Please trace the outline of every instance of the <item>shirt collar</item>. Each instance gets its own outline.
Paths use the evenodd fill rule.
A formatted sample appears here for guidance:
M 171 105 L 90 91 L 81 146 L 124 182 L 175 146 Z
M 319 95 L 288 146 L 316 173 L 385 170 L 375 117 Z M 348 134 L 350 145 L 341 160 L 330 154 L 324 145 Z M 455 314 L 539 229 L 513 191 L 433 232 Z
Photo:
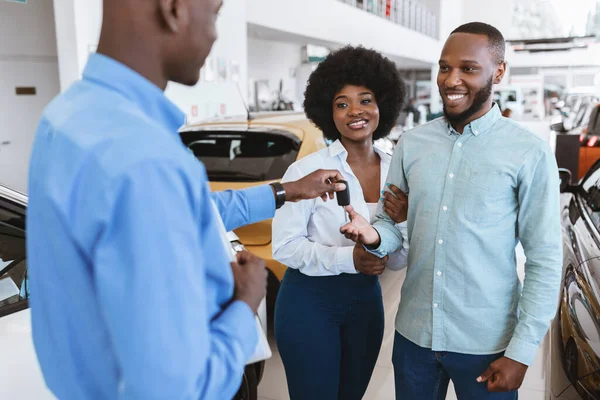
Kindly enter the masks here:
M 339 139 L 330 145 L 328 149 L 329 151 L 329 156 L 333 158 L 333 157 L 340 156 L 345 161 L 347 157 L 347 151 Z M 376 153 L 380 156 L 382 163 L 389 164 L 391 156 L 376 146 L 373 147 Z
M 125 65 L 111 58 L 98 53 L 90 54 L 90 56 L 83 73 L 83 80 L 94 81 L 94 82 L 119 93 L 138 105 L 141 111 L 149 117 L 162 125 L 168 130 L 176 134 L 185 122 L 185 114 L 165 96 L 162 90 L 138 73 Z
M 343 159 L 346 159 L 347 153 L 346 149 L 344 147 L 339 139 L 338 139 L 329 146 L 329 154 L 332 158 L 337 156 L 343 154 Z
M 473 135 L 478 136 L 483 133 L 490 129 L 501 117 L 501 113 L 497 104 L 493 102 L 492 108 L 485 114 L 481 117 L 473 121 L 467 125 L 472 131 Z M 447 123 L 450 133 L 456 132 L 453 128 L 450 123 Z

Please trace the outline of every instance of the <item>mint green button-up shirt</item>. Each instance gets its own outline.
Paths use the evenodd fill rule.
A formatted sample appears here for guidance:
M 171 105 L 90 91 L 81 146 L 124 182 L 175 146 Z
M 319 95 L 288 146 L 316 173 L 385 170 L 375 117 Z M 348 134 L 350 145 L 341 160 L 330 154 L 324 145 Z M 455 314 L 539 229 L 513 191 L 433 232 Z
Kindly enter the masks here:
M 401 188 L 409 195 L 408 236 L 410 245 L 407 275 L 396 320 L 396 328 L 398 332 L 421 347 L 466 354 L 493 354 L 505 351 L 508 358 L 530 365 L 555 313 L 561 276 L 562 251 L 559 209 L 559 182 L 556 160 L 547 143 L 514 121 L 502 117 L 496 104 L 488 113 L 466 126 L 460 135 L 442 117 L 405 133 L 401 139 L 393 157 L 387 181 Z M 374 225 L 381 237 L 381 245 L 374 253 L 382 256 L 398 249 L 402 244 L 402 236 L 389 217 L 380 208 Z M 527 258 L 524 284 L 520 283 L 517 273 L 515 248 L 520 240 Z

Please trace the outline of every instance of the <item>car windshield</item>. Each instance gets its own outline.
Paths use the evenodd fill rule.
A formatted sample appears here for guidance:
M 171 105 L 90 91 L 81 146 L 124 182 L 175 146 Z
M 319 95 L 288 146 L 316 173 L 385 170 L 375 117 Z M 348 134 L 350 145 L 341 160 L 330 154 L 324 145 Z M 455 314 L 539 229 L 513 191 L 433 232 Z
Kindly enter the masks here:
M 210 181 L 233 182 L 255 182 L 281 179 L 288 168 L 297 158 L 300 141 L 295 135 L 269 132 L 221 131 L 202 130 L 182 132 L 181 136 L 184 143 L 190 150 L 205 166 Z
M 0 308 L 20 301 L 28 298 L 26 254 L 25 249 L 25 239 L 23 234 L 17 230 L 0 224 Z

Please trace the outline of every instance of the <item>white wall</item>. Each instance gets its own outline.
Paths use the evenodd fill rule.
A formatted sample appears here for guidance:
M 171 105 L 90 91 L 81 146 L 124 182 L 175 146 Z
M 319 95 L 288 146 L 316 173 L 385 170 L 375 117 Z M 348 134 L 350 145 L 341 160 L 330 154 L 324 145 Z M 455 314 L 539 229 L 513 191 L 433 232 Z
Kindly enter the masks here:
M 0 1 L 0 179 L 0 183 L 26 193 L 29 158 L 33 139 L 37 125 L 43 110 L 47 104 L 59 91 L 59 85 L 56 38 L 55 34 L 53 9 L 51 1 L 30 1 L 25 4 L 12 3 Z M 36 96 L 20 96 L 15 93 L 16 87 L 36 87 Z
M 376 49 L 387 54 L 430 63 L 436 62 L 439 51 L 439 41 L 348 5 L 336 0 L 305 0 L 301 1 L 281 0 L 250 0 L 252 5 L 248 9 L 248 22 L 260 26 L 309 38 L 313 38 L 331 43 L 359 45 Z
M 54 9 L 56 24 L 56 33 L 59 61 L 61 91 L 67 89 L 72 83 L 80 78 L 90 52 L 95 50 L 100 33 L 102 14 L 102 0 L 54 0 Z
M 52 15 L 52 2 L 39 0 L 40 1 L 30 1 L 26 4 L 21 4 L 2 1 L 0 4 L 0 57 L 33 56 L 50 56 L 56 57 L 57 53 L 56 48 L 56 39 L 54 33 L 54 21 Z
M 289 43 L 263 40 L 254 38 L 248 38 L 248 75 L 249 81 L 256 80 L 268 80 L 270 88 L 273 92 L 278 89 L 280 80 L 283 80 L 283 86 L 284 96 L 299 105 L 303 102 L 303 93 L 298 87 L 297 77 L 298 69 L 302 62 L 302 45 L 294 43 Z
M 512 12 L 514 0 L 493 1 L 479 0 L 463 0 L 463 15 L 461 23 L 471 22 L 475 21 L 488 23 L 501 31 L 506 39 L 510 39 L 509 34 L 512 21 Z M 485 2 L 485 6 L 481 5 Z
M 217 26 L 219 37 L 212 50 L 208 63 L 214 63 L 219 59 L 230 63 L 236 63 L 239 67 L 239 77 L 237 82 L 230 81 L 224 82 L 200 82 L 193 88 L 171 83 L 166 92 L 167 96 L 187 114 L 190 122 L 208 117 L 212 117 L 220 115 L 242 115 L 246 113 L 248 68 L 247 57 L 247 37 L 246 16 L 247 0 L 226 0 L 221 11 Z M 198 110 L 194 116 L 193 110 Z
M 60 91 L 58 80 L 58 67 L 56 62 L 45 62 L 16 61 L 12 62 L 0 62 L 0 124 L 2 128 L 0 132 L 0 143 L 7 141 L 11 144 L 0 146 L 0 182 L 26 194 L 29 159 L 34 136 L 43 110 L 46 106 Z M 15 96 L 15 86 L 32 86 L 36 88 L 37 94 L 33 96 Z

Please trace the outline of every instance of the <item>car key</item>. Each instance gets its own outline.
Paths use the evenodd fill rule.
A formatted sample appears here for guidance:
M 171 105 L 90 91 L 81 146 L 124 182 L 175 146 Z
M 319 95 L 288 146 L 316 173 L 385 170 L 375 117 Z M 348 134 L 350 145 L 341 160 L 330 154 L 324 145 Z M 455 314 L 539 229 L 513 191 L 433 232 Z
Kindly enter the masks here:
M 345 184 L 346 188 L 342 191 L 336 192 L 337 201 L 339 206 L 344 207 L 350 205 L 350 199 L 349 186 L 347 181 L 343 180 L 340 180 L 336 183 L 341 183 Z M 348 222 L 348 216 L 346 211 L 344 208 L 344 211 L 345 221 Z

